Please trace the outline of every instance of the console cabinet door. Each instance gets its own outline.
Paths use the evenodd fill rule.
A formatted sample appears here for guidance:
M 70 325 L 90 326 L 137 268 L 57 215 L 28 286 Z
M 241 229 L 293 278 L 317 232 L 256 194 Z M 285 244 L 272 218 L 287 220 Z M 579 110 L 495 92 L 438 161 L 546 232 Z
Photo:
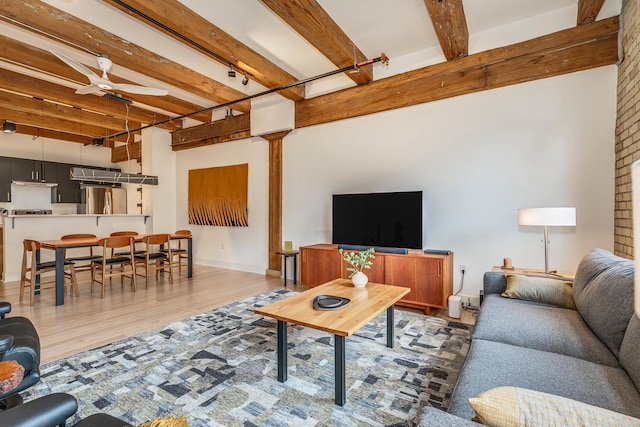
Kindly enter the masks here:
M 416 264 L 416 273 L 417 283 L 416 296 L 418 301 L 436 306 L 446 306 L 444 283 L 444 263 L 442 259 L 436 258 L 421 258 Z
M 418 297 L 419 293 L 416 274 L 416 265 L 417 261 L 415 257 L 397 256 L 385 256 L 385 283 L 391 285 L 399 286 L 409 288 L 410 292 L 403 297 L 403 301 L 420 301 Z
M 337 250 L 327 250 L 308 248 L 300 248 L 301 264 L 301 281 L 303 285 L 313 287 L 341 277 L 341 259 Z

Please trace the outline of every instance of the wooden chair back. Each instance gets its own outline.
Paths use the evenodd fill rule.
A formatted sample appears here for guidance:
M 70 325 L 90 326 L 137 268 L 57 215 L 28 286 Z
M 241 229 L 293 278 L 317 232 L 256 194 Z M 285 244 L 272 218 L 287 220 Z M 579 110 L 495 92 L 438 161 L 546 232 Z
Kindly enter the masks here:
M 138 232 L 134 231 L 116 231 L 118 232 L 114 232 L 110 233 L 110 236 L 137 236 L 138 234 Z
M 98 240 L 98 245 L 106 249 L 116 249 L 129 247 L 133 253 L 133 245 L 135 241 L 132 235 L 117 235 L 115 236 L 106 237 Z

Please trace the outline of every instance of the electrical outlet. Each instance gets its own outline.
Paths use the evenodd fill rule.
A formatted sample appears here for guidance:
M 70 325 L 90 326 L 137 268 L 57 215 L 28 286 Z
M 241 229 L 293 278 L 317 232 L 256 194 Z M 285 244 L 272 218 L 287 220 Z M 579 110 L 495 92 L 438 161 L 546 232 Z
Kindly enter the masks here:
M 463 271 L 466 272 L 466 266 L 461 264 L 460 265 L 460 272 L 462 273 Z

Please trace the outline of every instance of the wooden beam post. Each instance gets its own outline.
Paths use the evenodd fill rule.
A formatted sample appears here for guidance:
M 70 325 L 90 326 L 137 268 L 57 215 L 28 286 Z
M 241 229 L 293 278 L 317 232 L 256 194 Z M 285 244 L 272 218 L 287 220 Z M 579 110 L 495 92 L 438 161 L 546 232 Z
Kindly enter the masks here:
M 269 231 L 268 254 L 268 267 L 267 274 L 279 275 L 282 267 L 281 258 L 276 252 L 282 249 L 282 141 L 285 136 L 290 133 L 290 130 L 261 135 L 261 137 L 269 141 Z

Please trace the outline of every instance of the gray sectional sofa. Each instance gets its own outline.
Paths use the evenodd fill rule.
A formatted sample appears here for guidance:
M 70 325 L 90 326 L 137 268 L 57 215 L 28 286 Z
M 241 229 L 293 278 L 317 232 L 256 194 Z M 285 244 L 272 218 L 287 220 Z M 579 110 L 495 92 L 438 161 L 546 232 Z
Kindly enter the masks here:
M 448 426 L 479 425 L 469 421 L 475 414 L 469 403 L 469 398 L 499 386 L 511 386 L 534 390 L 564 397 L 634 417 L 640 418 L 640 321 L 633 311 L 634 263 L 601 249 L 593 249 L 582 259 L 577 269 L 572 291 L 576 309 L 561 307 L 554 305 L 503 297 L 507 282 L 504 273 L 487 272 L 484 276 L 484 298 L 476 323 L 469 352 L 455 388 L 447 413 L 430 407 L 425 408 L 420 420 L 420 426 Z

